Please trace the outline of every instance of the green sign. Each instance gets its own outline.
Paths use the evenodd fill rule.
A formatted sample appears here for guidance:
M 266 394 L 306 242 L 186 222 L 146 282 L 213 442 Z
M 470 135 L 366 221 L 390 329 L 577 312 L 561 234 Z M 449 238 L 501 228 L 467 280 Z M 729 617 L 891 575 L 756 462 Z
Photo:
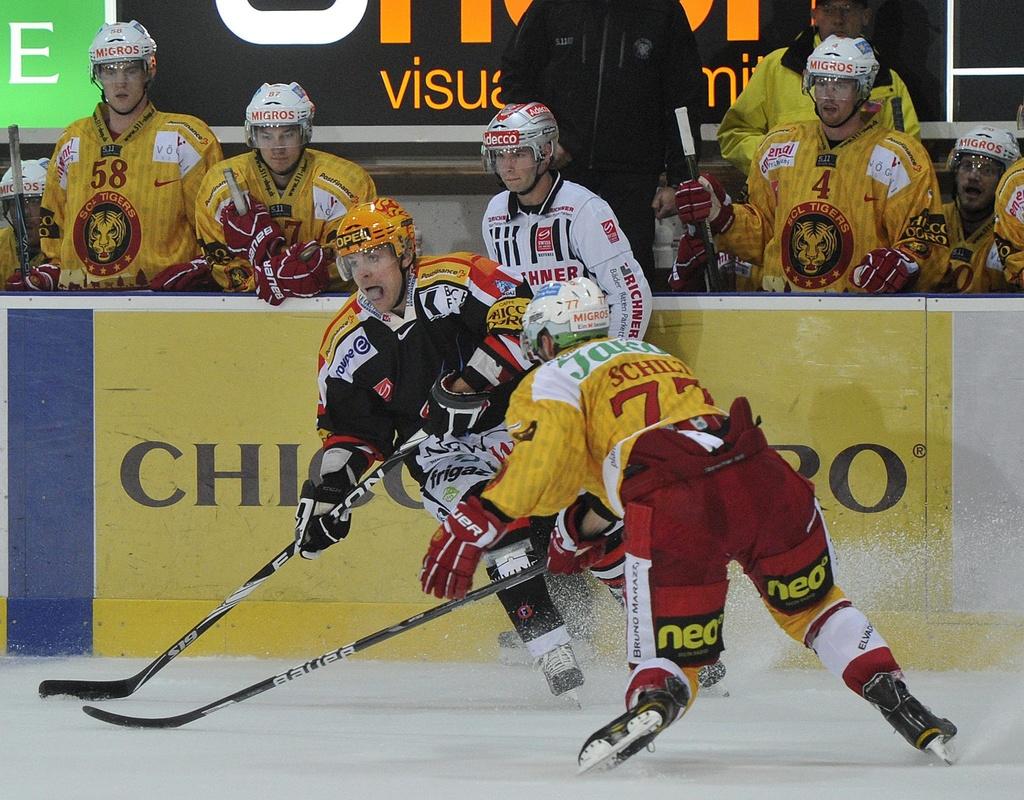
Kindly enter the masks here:
M 99 97 L 98 89 L 90 83 L 88 48 L 99 27 L 104 23 L 108 6 L 112 9 L 114 4 L 108 0 L 4 0 L 0 6 L 0 105 L 3 128 L 13 123 L 25 128 L 62 128 L 74 120 L 91 113 Z

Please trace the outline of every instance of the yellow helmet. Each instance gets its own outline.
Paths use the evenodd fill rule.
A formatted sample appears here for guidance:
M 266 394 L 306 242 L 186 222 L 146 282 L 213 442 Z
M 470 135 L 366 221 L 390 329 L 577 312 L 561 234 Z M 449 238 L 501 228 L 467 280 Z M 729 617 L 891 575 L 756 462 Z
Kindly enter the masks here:
M 344 262 L 346 257 L 389 244 L 396 256 L 401 260 L 407 251 L 415 258 L 415 237 L 413 219 L 405 209 L 393 198 L 381 197 L 376 200 L 356 205 L 337 223 L 335 238 L 332 245 L 336 254 L 339 273 L 344 280 L 352 280 L 352 267 Z

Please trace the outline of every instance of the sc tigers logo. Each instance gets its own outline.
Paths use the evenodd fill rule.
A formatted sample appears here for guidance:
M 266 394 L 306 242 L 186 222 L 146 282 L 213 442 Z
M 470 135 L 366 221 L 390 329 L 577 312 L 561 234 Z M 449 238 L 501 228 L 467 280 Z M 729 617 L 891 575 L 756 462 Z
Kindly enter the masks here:
M 77 214 L 72 231 L 75 250 L 89 275 L 101 278 L 115 275 L 126 270 L 135 259 L 141 246 L 142 234 L 137 212 L 126 198 L 115 192 L 106 191 L 95 194 Z
M 791 210 L 784 224 L 781 239 L 781 261 L 786 278 L 798 287 L 811 291 L 824 290 L 843 277 L 850 264 L 853 246 L 851 225 L 840 210 L 827 203 L 815 201 L 799 204 Z

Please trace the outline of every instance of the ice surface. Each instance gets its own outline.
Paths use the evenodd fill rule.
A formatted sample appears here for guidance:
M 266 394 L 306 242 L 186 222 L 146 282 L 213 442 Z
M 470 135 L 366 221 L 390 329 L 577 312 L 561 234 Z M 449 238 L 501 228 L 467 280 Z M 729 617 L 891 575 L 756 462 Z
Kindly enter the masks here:
M 375 662 L 356 656 L 176 730 L 132 730 L 112 727 L 83 715 L 77 699 L 39 699 L 35 689 L 43 678 L 120 678 L 136 673 L 143 660 L 86 658 L 52 659 L 0 658 L 0 798 L 42 800 L 298 798 L 327 796 L 358 800 L 396 798 L 495 799 L 581 798 L 591 800 L 806 798 L 861 800 L 1024 797 L 1024 686 L 1020 673 L 910 673 L 908 685 L 923 702 L 959 725 L 958 764 L 949 768 L 908 747 L 875 711 L 823 670 L 778 670 L 736 654 L 729 664 L 729 698 L 700 697 L 688 715 L 657 739 L 657 753 L 641 753 L 613 772 L 576 777 L 575 757 L 589 733 L 620 712 L 624 671 L 610 664 L 588 665 L 580 711 L 550 696 L 541 675 L 526 666 Z M 166 716 L 199 707 L 295 664 L 281 661 L 181 658 L 130 697 L 95 704 L 137 715 Z

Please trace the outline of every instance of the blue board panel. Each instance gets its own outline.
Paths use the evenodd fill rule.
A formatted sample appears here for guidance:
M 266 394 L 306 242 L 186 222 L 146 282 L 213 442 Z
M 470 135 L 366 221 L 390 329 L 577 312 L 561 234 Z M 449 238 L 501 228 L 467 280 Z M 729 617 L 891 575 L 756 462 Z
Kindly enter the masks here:
M 94 556 L 93 315 L 91 310 L 39 310 L 8 310 L 8 331 L 9 546 L 8 652 L 40 655 L 91 652 L 91 603 L 94 591 Z

